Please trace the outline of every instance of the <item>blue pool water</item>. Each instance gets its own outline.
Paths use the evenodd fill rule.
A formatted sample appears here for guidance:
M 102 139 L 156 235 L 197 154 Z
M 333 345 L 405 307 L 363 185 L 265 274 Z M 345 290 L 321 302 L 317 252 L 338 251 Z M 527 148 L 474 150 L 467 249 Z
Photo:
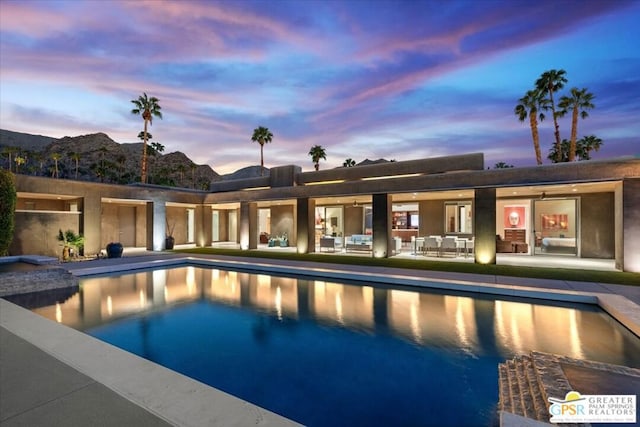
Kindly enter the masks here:
M 326 282 L 302 278 L 280 277 L 188 267 L 85 280 L 80 293 L 63 303 L 35 310 L 119 347 L 309 426 L 410 426 L 495 426 L 498 395 L 497 364 L 515 355 L 535 350 L 636 367 L 640 366 L 640 340 L 608 316 L 591 306 L 560 306 L 522 300 L 495 300 L 470 296 Z

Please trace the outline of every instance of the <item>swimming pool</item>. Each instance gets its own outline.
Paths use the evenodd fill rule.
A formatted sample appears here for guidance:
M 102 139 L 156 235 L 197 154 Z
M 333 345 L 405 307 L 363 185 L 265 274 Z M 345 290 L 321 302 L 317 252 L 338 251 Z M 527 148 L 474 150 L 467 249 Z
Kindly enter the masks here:
M 82 280 L 81 292 L 61 303 L 33 310 L 41 314 L 261 406 L 308 425 L 490 425 L 495 422 L 497 395 L 497 364 L 520 353 L 536 350 L 635 367 L 640 366 L 640 340 L 599 309 L 586 305 L 553 305 L 537 301 L 496 299 L 457 294 L 328 282 L 305 278 L 281 277 L 193 267 L 185 267 Z

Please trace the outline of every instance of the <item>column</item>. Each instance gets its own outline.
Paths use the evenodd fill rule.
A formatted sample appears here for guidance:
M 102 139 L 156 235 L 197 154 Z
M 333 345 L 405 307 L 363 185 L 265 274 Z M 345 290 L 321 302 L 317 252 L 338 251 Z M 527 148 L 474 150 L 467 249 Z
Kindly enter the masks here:
M 253 202 L 241 202 L 240 207 L 240 250 L 257 249 L 258 238 L 258 234 L 257 232 L 258 226 L 257 203 Z
M 393 252 L 391 236 L 392 205 L 391 196 L 385 193 L 382 194 L 374 194 L 372 199 L 373 219 L 372 217 L 373 227 L 373 245 L 372 250 L 374 258 L 384 258 L 389 257 Z
M 622 234 L 620 237 L 622 241 L 622 270 L 636 273 L 640 272 L 640 178 L 628 178 L 623 180 L 622 185 Z
M 101 245 L 101 226 L 102 228 L 101 219 L 102 212 L 101 205 L 101 197 L 97 195 L 84 196 L 83 202 L 81 226 L 82 227 L 79 231 L 83 233 L 85 239 L 84 248 L 85 255 L 99 253 L 102 248 Z
M 196 205 L 195 212 L 196 231 L 195 238 L 196 246 L 201 247 L 210 246 L 212 241 L 212 211 L 210 206 Z
M 147 203 L 146 209 L 147 217 L 146 225 L 147 229 L 147 250 L 157 251 L 161 251 L 165 249 L 166 228 L 166 205 L 164 200 L 154 200 Z
M 296 247 L 297 245 L 297 253 L 311 253 L 315 252 L 315 201 L 306 197 L 297 198 L 296 220 L 297 236 Z
M 474 223 L 473 223 L 475 239 L 475 262 L 482 264 L 496 264 L 496 188 L 483 188 L 475 190 L 473 213 L 474 215 Z

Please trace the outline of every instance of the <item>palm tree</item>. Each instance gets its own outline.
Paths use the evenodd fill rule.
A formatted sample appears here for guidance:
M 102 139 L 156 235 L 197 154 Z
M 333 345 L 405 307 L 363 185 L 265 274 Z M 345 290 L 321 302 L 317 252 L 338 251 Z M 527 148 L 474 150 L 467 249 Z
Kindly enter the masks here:
M 314 145 L 310 150 L 308 154 L 310 155 L 314 164 L 315 170 L 318 171 L 319 169 L 319 163 L 320 159 L 322 159 L 326 160 L 326 152 L 325 150 L 322 146 L 318 145 Z
M 553 94 L 563 88 L 567 80 L 565 76 L 567 71 L 561 69 L 559 70 L 552 69 L 544 72 L 536 82 L 536 88 L 547 93 L 549 96 L 550 106 L 552 111 L 555 131 L 554 130 L 556 148 L 559 157 L 561 155 L 561 144 L 559 128 L 557 120 L 558 116 L 555 109 L 555 103 L 553 98 Z M 558 156 L 557 161 L 561 160 Z
M 150 144 L 150 148 L 152 148 L 154 152 L 154 155 L 160 153 L 164 152 L 165 148 L 166 147 L 162 144 L 157 142 L 151 142 Z M 151 138 L 151 136 L 148 137 Z
M 578 121 L 578 114 L 584 120 L 588 115 L 587 109 L 595 108 L 595 106 L 592 102 L 594 95 L 585 88 L 581 89 L 575 88 L 570 89 L 571 96 L 565 96 L 561 97 L 558 106 L 563 109 L 558 113 L 562 116 L 566 114 L 569 110 L 572 110 L 572 123 L 569 154 L 569 161 L 574 161 L 576 152 L 577 131 Z
M 499 169 L 514 168 L 514 166 L 501 161 L 502 162 L 495 163 L 494 168 L 495 169 Z
M 602 144 L 602 140 L 594 135 L 590 135 L 584 137 L 577 142 L 577 146 L 576 153 L 581 160 L 591 160 L 590 152 L 594 151 L 598 152 Z
M 261 156 L 261 163 L 260 165 L 261 167 L 260 172 L 262 177 L 264 169 L 263 152 L 263 148 L 264 144 L 272 142 L 273 135 L 268 128 L 261 126 L 257 127 L 259 128 L 254 129 L 253 134 L 251 140 L 253 142 L 257 142 L 260 144 Z
M 179 173 L 180 177 L 180 185 L 183 186 L 184 180 L 184 175 L 186 171 L 186 166 L 183 164 L 179 164 L 176 169 Z
M 19 173 L 19 167 L 25 163 L 26 162 L 26 158 L 20 155 L 16 155 L 16 156 L 14 159 L 14 160 L 16 164 L 16 171 L 15 169 L 16 174 Z
M 197 166 L 195 163 L 191 163 L 190 167 L 191 173 L 192 188 L 193 187 L 195 190 L 195 172 L 197 168 Z
M 51 157 L 54 161 L 54 169 L 52 172 L 52 178 L 59 178 L 58 163 L 61 157 L 61 154 L 59 153 L 53 153 L 52 152 Z
M 547 158 L 553 163 L 568 162 L 569 154 L 568 155 L 570 143 L 567 139 L 562 139 L 560 147 L 560 152 L 557 151 L 557 145 L 553 144 L 548 154 Z
M 515 107 L 514 112 L 522 123 L 529 116 L 530 125 L 533 141 L 537 164 L 542 165 L 542 157 L 540 148 L 538 126 L 538 118 L 541 122 L 546 118 L 542 111 L 549 109 L 549 102 L 545 97 L 545 92 L 538 90 L 530 90 L 519 100 L 520 104 Z
M 8 155 L 8 169 L 10 173 L 12 169 L 12 162 L 13 164 L 12 158 L 13 154 L 20 152 L 18 151 L 20 150 L 16 147 L 8 146 L 3 148 L 3 154 Z
M 352 167 L 356 165 L 356 163 L 353 159 L 349 158 L 347 158 L 343 163 L 343 167 Z
M 145 135 L 144 131 L 140 131 L 138 135 L 136 136 L 142 141 L 144 141 Z M 147 140 L 150 144 L 151 139 L 153 139 L 153 137 L 151 133 L 147 133 Z
M 78 179 L 79 161 L 81 157 L 80 153 L 75 152 L 71 152 L 70 151 L 69 156 L 75 163 L 75 177 L 76 181 Z
M 130 101 L 135 105 L 135 108 L 131 110 L 131 113 L 137 115 L 141 115 L 144 121 L 143 151 L 142 155 L 141 176 L 141 182 L 146 184 L 147 180 L 147 139 L 148 141 L 147 125 L 152 124 L 152 120 L 154 116 L 162 119 L 161 107 L 158 103 L 158 99 L 154 97 L 148 97 L 146 93 L 143 93 L 143 95 L 134 100 Z
M 123 184 L 123 177 L 127 158 L 124 154 L 120 154 L 116 156 L 116 161 L 119 167 L 118 166 L 119 172 L 119 183 Z

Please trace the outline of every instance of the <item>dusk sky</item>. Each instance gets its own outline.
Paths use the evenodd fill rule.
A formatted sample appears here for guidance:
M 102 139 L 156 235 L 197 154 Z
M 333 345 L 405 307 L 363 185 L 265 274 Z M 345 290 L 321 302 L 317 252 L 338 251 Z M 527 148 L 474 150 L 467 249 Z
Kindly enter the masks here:
M 578 137 L 594 134 L 604 140 L 603 148 L 593 159 L 640 154 L 640 1 L 605 0 L 491 1 L 274 0 L 270 1 L 110 1 L 0 0 L 0 128 L 14 131 L 58 137 L 104 132 L 119 143 L 134 142 L 143 125 L 141 117 L 130 114 L 131 101 L 144 92 L 160 99 L 164 120 L 155 119 L 149 132 L 170 152 L 182 151 L 198 164 L 208 164 L 221 175 L 260 162 L 259 145 L 250 141 L 254 127 L 267 126 L 275 136 L 272 143 L 264 146 L 265 167 L 296 163 L 306 170 L 314 169 L 307 151 L 317 143 L 326 149 L 328 161 L 321 161 L 321 170 L 342 165 L 345 158 L 407 160 L 452 154 L 484 152 L 486 167 L 502 161 L 519 166 L 536 165 L 529 124 L 519 122 L 513 111 L 518 101 L 546 69 L 565 69 L 569 81 L 561 95 L 572 87 L 587 88 L 595 95 L 595 108 L 578 126 Z M 540 127 L 544 162 L 553 139 L 551 115 Z M 561 137 L 570 138 L 570 116 L 560 119 Z

